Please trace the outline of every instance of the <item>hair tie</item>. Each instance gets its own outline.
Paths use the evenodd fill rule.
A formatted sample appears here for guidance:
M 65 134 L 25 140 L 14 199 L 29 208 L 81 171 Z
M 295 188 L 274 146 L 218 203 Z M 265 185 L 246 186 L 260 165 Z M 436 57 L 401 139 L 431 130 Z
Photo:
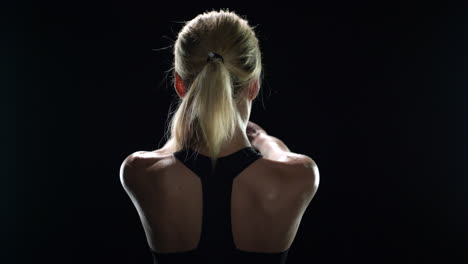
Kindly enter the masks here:
M 223 62 L 224 64 L 224 60 L 222 56 L 214 52 L 209 52 L 208 55 L 207 62 L 211 61 L 215 59 L 220 59 L 222 63 Z

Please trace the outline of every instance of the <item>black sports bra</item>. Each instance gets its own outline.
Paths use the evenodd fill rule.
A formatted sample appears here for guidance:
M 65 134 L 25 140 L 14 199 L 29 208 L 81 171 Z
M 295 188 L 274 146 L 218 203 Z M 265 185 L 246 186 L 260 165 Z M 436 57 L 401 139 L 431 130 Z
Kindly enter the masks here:
M 283 252 L 273 253 L 247 252 L 236 248 L 233 240 L 231 226 L 231 195 L 233 179 L 252 163 L 263 156 L 250 146 L 241 149 L 229 155 L 218 158 L 216 168 L 213 172 L 210 158 L 190 149 L 183 149 L 174 153 L 174 156 L 197 175 L 201 180 L 203 192 L 203 212 L 201 237 L 198 246 L 193 250 L 181 252 L 163 253 L 159 253 L 151 250 L 153 258 L 154 264 L 195 263 L 210 263 L 225 264 L 238 263 L 246 264 L 250 263 L 263 264 L 282 264 L 286 263 L 289 248 Z

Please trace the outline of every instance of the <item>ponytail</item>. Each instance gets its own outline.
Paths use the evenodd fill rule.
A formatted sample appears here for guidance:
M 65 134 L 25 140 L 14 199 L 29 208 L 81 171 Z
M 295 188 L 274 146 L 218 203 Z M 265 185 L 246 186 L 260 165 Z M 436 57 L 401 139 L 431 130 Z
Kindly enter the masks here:
M 185 147 L 195 148 L 196 149 L 201 146 L 206 146 L 210 155 L 213 169 L 215 168 L 217 157 L 223 144 L 231 139 L 235 131 L 237 109 L 233 97 L 233 92 L 231 78 L 229 72 L 224 64 L 221 60 L 209 60 L 192 82 L 183 99 L 175 115 L 171 125 L 171 133 L 178 144 L 178 149 Z

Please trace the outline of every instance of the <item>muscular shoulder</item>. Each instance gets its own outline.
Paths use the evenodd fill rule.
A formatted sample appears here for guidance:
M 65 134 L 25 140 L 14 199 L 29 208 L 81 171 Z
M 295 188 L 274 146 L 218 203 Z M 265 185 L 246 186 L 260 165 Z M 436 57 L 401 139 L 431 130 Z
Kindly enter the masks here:
M 271 166 L 275 167 L 281 171 L 281 170 L 289 173 L 294 172 L 301 174 L 299 175 L 312 176 L 318 176 L 318 169 L 317 165 L 313 159 L 306 155 L 290 152 L 284 152 L 276 160 L 266 159 L 267 162 L 271 163 Z
M 127 156 L 122 163 L 120 169 L 120 180 L 123 186 L 126 187 L 130 186 L 145 179 L 149 174 L 154 175 L 158 171 L 162 170 L 170 161 L 170 157 L 167 155 L 163 155 L 158 153 L 147 151 L 137 151 Z
M 308 156 L 301 154 L 293 153 L 291 152 L 286 155 L 287 157 L 285 162 L 289 168 L 290 168 L 294 170 L 298 170 L 298 172 L 301 172 L 307 175 L 314 176 L 318 176 L 318 167 L 314 160 Z
M 318 188 L 320 177 L 318 167 L 316 163 L 313 159 L 306 155 L 290 152 L 286 152 L 280 161 L 269 161 L 274 163 L 280 175 L 286 179 L 290 179 L 296 183 L 302 186 L 311 192 L 312 196 Z

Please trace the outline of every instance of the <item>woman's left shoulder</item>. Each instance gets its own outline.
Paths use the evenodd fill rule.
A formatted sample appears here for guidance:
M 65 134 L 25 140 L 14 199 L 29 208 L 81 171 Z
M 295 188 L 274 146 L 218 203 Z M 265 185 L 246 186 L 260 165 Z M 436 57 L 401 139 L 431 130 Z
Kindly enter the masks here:
M 145 167 L 149 165 L 151 165 L 156 162 L 161 158 L 161 155 L 155 152 L 151 151 L 136 151 L 125 158 L 123 162 L 123 165 L 134 168 L 140 168 Z
M 146 175 L 153 172 L 159 168 L 167 166 L 168 161 L 170 162 L 171 155 L 164 153 L 156 151 L 136 151 L 125 158 L 121 165 L 120 170 L 120 178 L 122 183 L 128 183 L 133 182 Z

